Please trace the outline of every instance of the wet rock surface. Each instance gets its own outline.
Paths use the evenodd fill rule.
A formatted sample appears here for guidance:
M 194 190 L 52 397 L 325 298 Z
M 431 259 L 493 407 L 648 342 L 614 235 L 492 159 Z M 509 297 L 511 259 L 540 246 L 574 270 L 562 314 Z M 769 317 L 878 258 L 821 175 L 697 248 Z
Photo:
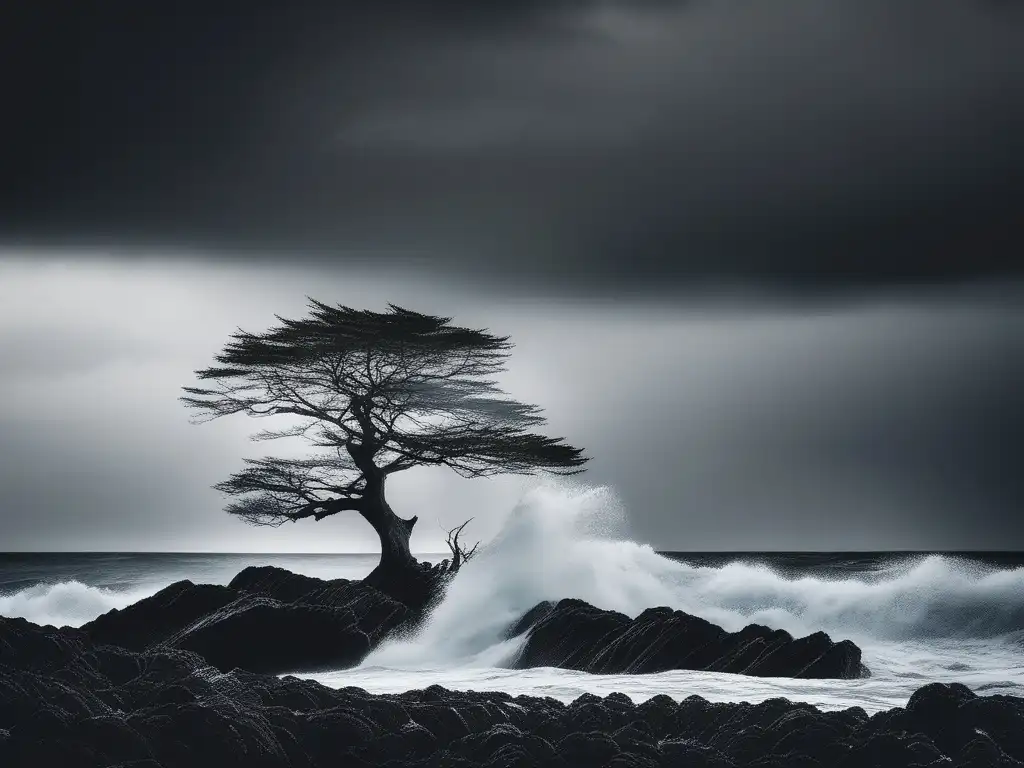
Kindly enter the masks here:
M 507 631 L 510 638 L 526 633 L 526 641 L 513 665 L 517 669 L 546 666 L 605 674 L 634 674 L 678 670 L 699 670 L 769 677 L 852 679 L 870 676 L 861 662 L 861 650 L 849 640 L 834 642 L 822 631 L 797 640 L 787 632 L 753 624 L 733 634 L 703 619 L 664 607 L 648 609 L 634 619 L 620 613 L 600 609 L 579 600 L 567 599 L 554 603 L 539 603 Z
M 329 689 L 315 682 L 213 668 L 194 652 L 158 646 L 141 652 L 96 643 L 86 631 L 37 626 L 21 619 L 0 619 L 0 766 L 116 766 L 138 768 L 265 766 L 323 767 L 334 766 L 467 766 L 617 767 L 728 766 L 848 768 L 854 766 L 1017 766 L 1024 760 L 1024 699 L 1004 696 L 979 697 L 961 685 L 932 684 L 917 690 L 906 707 L 868 716 L 859 708 L 822 714 L 811 706 L 777 698 L 756 705 L 711 703 L 694 695 L 679 703 L 662 695 L 636 705 L 624 695 L 584 696 L 567 705 L 552 699 L 493 693 L 455 693 L 436 686 L 397 695 L 371 695 L 357 688 Z
M 348 668 L 357 664 L 386 637 L 398 631 L 411 631 L 424 615 L 359 581 L 317 579 L 270 566 L 245 568 L 226 586 L 180 581 L 124 609 L 111 611 L 81 627 L 93 642 L 139 651 L 162 648 L 194 651 L 221 671 L 240 668 L 255 672 L 278 673 Z M 733 634 L 703 619 L 666 608 L 651 608 L 634 619 L 571 598 L 555 603 L 539 603 L 507 630 L 507 637 L 527 636 L 513 665 L 518 668 L 548 666 L 598 673 L 634 674 L 679 669 L 738 673 L 747 675 L 850 679 L 867 676 L 859 648 L 849 641 L 834 642 L 823 632 L 796 639 L 786 632 L 753 624 Z
M 137 651 L 160 648 L 186 650 L 200 654 L 210 665 L 225 671 L 238 667 L 254 672 L 277 673 L 344 668 L 358 664 L 374 645 L 412 617 L 406 606 L 357 581 L 341 579 L 326 581 L 268 566 L 245 568 L 226 586 L 176 582 L 152 596 L 120 610 L 109 611 L 81 628 L 94 642 L 120 646 Z

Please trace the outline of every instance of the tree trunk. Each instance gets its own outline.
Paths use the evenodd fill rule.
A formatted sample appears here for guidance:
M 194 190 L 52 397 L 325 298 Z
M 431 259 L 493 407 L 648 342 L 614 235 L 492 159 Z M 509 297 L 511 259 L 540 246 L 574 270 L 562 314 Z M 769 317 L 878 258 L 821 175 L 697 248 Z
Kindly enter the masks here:
M 419 609 L 429 600 L 431 591 L 424 570 L 411 554 L 409 541 L 412 530 L 418 518 L 403 519 L 396 515 L 386 501 L 384 493 L 384 476 L 368 480 L 365 504 L 361 514 L 373 527 L 379 536 L 381 548 L 381 556 L 379 564 L 363 581 L 413 608 Z

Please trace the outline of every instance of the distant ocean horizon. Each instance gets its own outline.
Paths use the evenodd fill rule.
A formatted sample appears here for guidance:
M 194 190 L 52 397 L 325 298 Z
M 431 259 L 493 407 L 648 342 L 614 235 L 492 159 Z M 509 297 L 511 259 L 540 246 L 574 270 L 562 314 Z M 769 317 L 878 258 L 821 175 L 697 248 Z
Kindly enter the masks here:
M 31 551 L 0 551 L 0 595 L 12 587 L 71 578 L 84 577 L 84 583 L 96 586 L 128 585 L 161 574 L 180 573 L 182 578 L 193 580 L 210 576 L 219 584 L 225 569 L 250 565 L 274 565 L 285 568 L 337 569 L 338 575 L 326 577 L 360 579 L 375 567 L 380 551 L 324 552 L 134 551 L 67 550 Z M 870 572 L 881 567 L 934 557 L 982 566 L 1011 569 L 1024 567 L 1024 550 L 909 550 L 658 550 L 651 548 L 654 553 L 669 560 L 701 567 L 720 567 L 733 563 L 759 564 L 781 573 L 794 574 L 805 573 Z M 437 562 L 450 557 L 450 552 L 414 552 L 420 561 Z

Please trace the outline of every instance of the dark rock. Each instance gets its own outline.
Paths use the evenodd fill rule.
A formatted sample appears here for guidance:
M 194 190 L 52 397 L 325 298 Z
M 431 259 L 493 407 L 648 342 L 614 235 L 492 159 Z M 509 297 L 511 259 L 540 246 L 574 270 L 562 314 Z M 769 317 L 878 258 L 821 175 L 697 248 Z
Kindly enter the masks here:
M 976 766 L 1007 766 L 1012 765 L 1017 761 L 1011 761 L 996 742 L 987 734 L 983 732 L 977 732 L 958 754 L 957 765 L 974 768 Z
M 424 759 L 435 753 L 438 749 L 438 742 L 433 733 L 414 721 L 409 721 L 393 732 L 387 733 L 376 746 L 377 750 L 385 755 L 397 758 L 408 756 L 417 759 Z
M 275 566 L 249 566 L 240 571 L 228 584 L 229 588 L 238 591 L 254 592 L 286 603 L 298 601 L 306 595 L 329 586 L 341 584 L 349 585 L 352 581 L 342 579 L 329 581 L 291 572 Z
M 339 765 L 438 768 L 443 766 L 659 768 L 676 765 L 773 768 L 850 768 L 864 766 L 1018 766 L 1024 727 L 1024 700 L 1003 696 L 980 697 L 960 685 L 927 685 L 913 695 L 905 708 L 868 716 L 859 708 L 827 713 L 779 698 L 753 705 L 713 703 L 694 695 L 679 703 L 661 695 L 636 705 L 626 695 L 582 696 L 568 706 L 553 699 L 493 693 L 456 693 L 437 686 L 396 695 L 373 696 L 358 688 L 329 689 L 309 681 L 240 671 L 220 673 L 195 653 L 160 645 L 140 652 L 94 644 L 87 633 L 0 618 L 0 764 L 7 768 L 42 765 L 159 768 L 243 767 L 322 768 Z M 296 606 L 248 591 L 245 600 Z
M 531 628 L 552 611 L 555 607 L 556 603 L 552 601 L 545 601 L 538 604 L 524 614 L 516 623 L 509 627 L 505 634 L 505 638 L 509 639 L 517 637 Z
M 273 566 L 251 567 L 244 569 L 232 579 L 228 586 L 239 591 L 265 596 L 285 604 L 299 604 L 334 609 L 345 609 L 351 611 L 360 630 L 368 635 L 374 643 L 410 618 L 411 611 L 409 607 L 389 597 L 378 590 L 361 582 L 344 579 L 324 580 L 295 573 Z
M 508 724 L 498 724 L 478 733 L 469 734 L 450 744 L 446 751 L 455 757 L 466 759 L 473 765 L 535 765 L 539 762 L 547 762 L 556 758 L 555 751 L 551 744 L 537 736 L 525 734 L 516 727 Z
M 139 651 L 164 647 L 194 651 L 223 672 L 237 668 L 256 672 L 277 673 L 348 667 L 356 664 L 390 633 L 414 627 L 423 614 L 360 582 L 341 579 L 327 581 L 269 566 L 244 568 L 226 587 L 181 581 L 123 610 L 110 612 L 85 625 L 81 631 L 95 642 Z M 515 667 L 552 666 L 597 673 L 639 673 L 678 669 L 718 671 L 757 675 L 848 679 L 864 674 L 858 647 L 848 641 L 835 643 L 822 632 L 797 640 L 784 631 L 753 625 L 731 634 L 703 619 L 665 608 L 648 609 L 635 619 L 576 600 L 537 604 L 507 631 L 510 637 L 528 633 Z M 37 650 L 61 655 L 59 647 Z
M 209 615 L 166 641 L 169 646 L 195 652 L 213 666 L 225 671 L 238 667 L 254 672 L 278 673 L 355 666 L 370 651 L 370 638 L 358 628 L 354 614 L 347 610 L 297 604 L 284 604 L 268 598 L 251 597 L 237 600 Z
M 961 701 L 959 713 L 963 720 L 977 731 L 981 731 L 996 742 L 1009 758 L 1024 764 L 1024 700 L 1016 697 L 998 695 L 994 696 L 972 696 Z
M 267 566 L 245 568 L 228 586 L 198 585 L 182 580 L 124 609 L 111 611 L 82 627 L 82 632 L 93 641 L 138 651 L 163 647 L 194 651 L 222 671 L 240 668 L 256 672 L 277 673 L 348 667 L 357 664 L 382 639 L 409 619 L 411 613 L 406 606 L 359 582 L 341 579 L 326 581 Z
M 621 755 L 621 750 L 618 744 L 609 736 L 600 731 L 570 733 L 557 743 L 557 749 L 560 755 L 571 765 L 587 765 L 602 766 Z
M 115 645 L 137 651 L 158 644 L 174 633 L 180 631 L 206 615 L 226 605 L 238 598 L 237 591 L 223 586 L 207 584 L 197 585 L 186 579 L 170 585 L 151 596 L 120 610 L 114 609 L 83 625 L 82 630 L 88 633 L 94 642 Z
M 660 753 L 656 745 L 657 738 L 652 728 L 644 720 L 635 720 L 612 733 L 611 738 L 618 746 L 620 750 L 620 756 L 612 760 L 619 760 L 619 764 L 653 765 L 657 766 L 660 762 Z M 636 716 L 634 711 L 631 715 Z M 624 760 L 620 758 L 629 758 Z
M 729 768 L 736 764 L 713 748 L 693 740 L 681 740 L 679 741 L 662 741 L 659 746 L 663 759 L 663 765 L 670 766 L 691 766 L 703 768 Z
M 512 638 L 526 632 L 528 637 L 513 664 L 515 668 L 549 666 L 603 674 L 635 674 L 680 669 L 728 672 L 760 676 L 854 679 L 865 675 L 860 649 L 850 641 L 833 642 L 826 634 L 819 632 L 797 640 L 784 631 L 752 624 L 737 633 L 729 633 L 706 620 L 666 608 L 648 609 L 634 619 L 620 613 L 599 609 L 580 600 L 566 599 L 555 604 L 539 603 L 509 629 L 508 634 Z

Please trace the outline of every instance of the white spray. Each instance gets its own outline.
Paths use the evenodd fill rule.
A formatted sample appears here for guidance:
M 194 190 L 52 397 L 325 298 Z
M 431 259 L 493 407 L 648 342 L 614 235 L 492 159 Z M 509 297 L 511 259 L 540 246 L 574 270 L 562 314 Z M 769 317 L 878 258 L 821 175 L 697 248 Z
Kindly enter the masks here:
M 736 562 L 720 567 L 699 567 L 671 560 L 655 553 L 651 547 L 620 538 L 626 526 L 625 509 L 610 489 L 548 485 L 531 490 L 513 511 L 498 536 L 467 563 L 418 635 L 384 644 L 363 663 L 367 666 L 402 667 L 441 665 L 501 666 L 515 648 L 502 637 L 507 627 L 540 601 L 576 597 L 599 607 L 635 616 L 647 608 L 665 605 L 703 617 L 733 632 L 754 621 L 800 636 L 824 629 L 836 639 L 849 638 L 861 643 L 912 639 L 993 637 L 1024 629 L 1024 569 L 996 571 L 937 555 L 890 568 L 872 578 L 831 579 L 814 576 L 791 579 L 755 562 Z

